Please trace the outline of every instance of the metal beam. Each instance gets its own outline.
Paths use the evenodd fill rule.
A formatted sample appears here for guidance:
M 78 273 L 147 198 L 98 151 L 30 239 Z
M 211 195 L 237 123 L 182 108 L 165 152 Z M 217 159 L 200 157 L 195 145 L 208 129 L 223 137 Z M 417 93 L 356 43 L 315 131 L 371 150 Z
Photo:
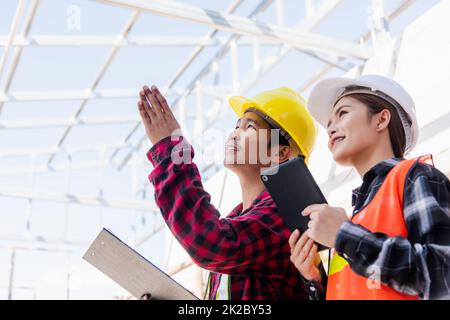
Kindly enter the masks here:
M 283 45 L 283 47 L 276 53 L 267 57 L 257 70 L 251 73 L 248 77 L 244 77 L 244 82 L 243 80 L 237 93 L 243 94 L 247 91 L 260 79 L 263 74 L 268 72 L 273 67 L 293 48 L 288 45 Z M 176 99 L 172 104 L 172 108 L 175 108 L 177 104 L 182 101 L 184 97 L 191 93 L 194 89 L 197 81 L 209 73 L 214 63 L 225 56 L 229 49 L 229 46 L 232 41 L 237 41 L 240 36 L 235 34 L 229 40 L 226 46 L 219 50 L 215 55 L 190 82 L 186 87 L 185 92 Z M 301 22 L 294 30 L 310 30 L 320 24 L 343 0 L 328 0 L 317 9 L 314 15 Z M 146 138 L 144 134 L 137 142 L 132 149 L 122 160 L 119 166 L 119 170 L 124 167 L 131 158 L 132 152 L 141 148 Z M 128 142 L 133 134 L 139 126 L 139 122 L 138 124 L 125 139 L 124 142 Z M 252 17 L 260 12 L 256 8 L 249 17 Z M 213 123 L 213 121 L 204 127 L 208 129 Z
M 59 164 L 50 166 L 44 165 L 36 165 L 33 167 L 29 166 L 19 167 L 11 167 L 4 170 L 0 170 L 0 176 L 11 176 L 26 175 L 36 173 L 46 173 L 67 172 L 67 170 L 73 171 L 77 171 L 90 170 L 94 169 L 98 170 L 100 166 L 107 167 L 116 167 L 118 164 L 107 159 L 103 162 L 93 161 L 78 162 L 75 164 Z M 139 165 L 145 165 L 150 166 L 150 164 L 145 157 L 140 160 Z M 19 153 L 24 153 L 27 151 L 22 151 Z M 49 152 L 45 153 L 49 155 Z M 29 154 L 25 156 L 31 156 Z M 138 190 L 142 191 L 143 189 Z
M 184 93 L 178 96 L 172 104 L 173 109 L 177 104 L 182 102 L 196 87 L 199 80 L 208 74 L 213 70 L 218 60 L 222 59 L 226 55 L 230 49 L 230 46 L 233 41 L 236 41 L 242 36 L 238 34 L 233 34 L 228 40 L 226 44 L 209 60 L 200 71 L 190 82 L 186 87 Z M 131 158 L 133 152 L 140 149 L 146 139 L 146 135 L 143 135 L 138 141 L 133 148 L 133 151 L 129 152 L 122 160 L 118 168 L 119 171 L 126 165 Z M 267 8 L 270 3 L 269 1 L 262 1 L 249 15 L 250 18 L 254 18 L 258 14 Z M 124 142 L 128 142 L 139 127 L 141 123 L 138 123 L 132 130 L 129 135 L 125 138 Z M 205 130 L 209 128 L 215 121 L 214 118 L 210 123 L 205 126 Z M 114 158 L 118 151 L 112 154 L 111 158 Z M 175 78 L 171 83 L 174 83 L 175 79 L 180 75 L 178 73 Z M 195 140 L 198 137 L 194 137 Z
M 10 176 L 27 175 L 35 173 L 48 173 L 65 172 L 70 169 L 72 171 L 81 171 L 86 170 L 99 169 L 100 164 L 105 167 L 112 167 L 117 165 L 106 161 L 104 163 L 100 163 L 97 161 L 89 161 L 87 162 L 81 162 L 74 165 L 65 164 L 63 165 L 53 165 L 50 167 L 46 165 L 37 165 L 33 168 L 29 166 L 23 167 L 13 167 L 6 169 L 0 171 L 0 176 Z
M 17 48 L 14 55 L 5 83 L 4 88 L 1 88 L 0 92 L 4 92 L 8 93 L 17 68 L 19 62 L 24 48 Z M 23 32 L 19 35 L 24 37 L 28 36 L 33 21 L 39 4 L 39 0 L 32 0 L 30 9 L 29 13 L 25 19 Z M 0 112 L 1 114 L 4 102 L 0 101 Z M 0 74 L 1 76 L 1 71 Z
M 10 271 L 9 277 L 8 296 L 8 300 L 12 300 L 12 292 L 14 285 L 14 280 L 15 262 L 16 251 L 17 250 L 13 249 L 11 254 Z
M 196 264 L 191 260 L 185 260 L 185 261 L 175 266 L 169 270 L 167 271 L 168 275 L 172 276 Z
M 174 77 L 172 79 L 168 84 L 166 88 L 162 89 L 165 94 L 166 90 L 170 90 L 180 78 L 192 64 L 205 48 L 205 47 L 201 45 L 196 47 L 183 64 L 176 72 Z M 225 11 L 232 14 L 243 1 L 237 0 Z M 139 122 L 130 132 L 123 141 L 127 143 L 131 138 L 140 126 Z M 217 34 L 217 30 L 213 30 L 206 34 L 205 39 L 214 39 Z M 263 0 L 260 4 L 255 10 L 256 12 L 265 7 L 265 4 L 270 4 L 270 0 Z M 117 149 L 110 155 L 112 160 L 117 154 L 121 150 Z M 130 153 L 127 157 L 129 157 L 127 160 L 132 157 Z M 143 143 L 140 140 L 139 144 Z
M 114 99 L 126 99 L 133 98 L 138 99 L 138 88 L 125 88 L 123 89 L 104 89 L 92 91 L 90 90 L 68 91 L 34 91 L 12 92 L 8 93 L 4 92 L 0 92 L 0 103 L 5 102 L 24 102 L 47 101 L 60 101 L 83 100 Z M 218 99 L 231 92 L 231 88 L 214 86 L 205 86 L 204 95 Z M 185 90 L 182 88 L 165 89 L 166 96 L 176 96 L 182 94 Z
M 16 36 L 10 46 L 15 47 L 109 47 L 113 46 L 124 47 L 196 47 L 213 47 L 222 46 L 227 42 L 227 37 L 219 37 L 215 38 L 207 37 L 183 36 L 131 36 L 127 38 L 121 39 L 114 36 L 94 36 L 90 35 L 80 36 L 66 35 L 62 36 L 52 35 L 33 35 L 28 37 Z M 262 39 L 259 44 L 269 46 L 280 45 L 279 41 L 268 39 Z M 237 44 L 240 46 L 250 46 L 253 44 L 251 39 L 243 38 Z M 0 47 L 6 47 L 8 44 L 8 36 L 4 35 L 0 35 Z
M 300 92 L 300 93 L 307 90 L 318 81 L 322 78 L 329 72 L 333 70 L 333 66 L 327 65 L 327 66 L 319 70 L 296 91 Z M 387 19 L 389 22 L 395 19 L 415 3 L 418 0 L 405 0 L 393 11 L 389 13 Z M 371 35 L 371 31 L 368 31 L 360 38 L 362 42 L 366 42 L 370 39 Z M 342 62 L 343 59 L 339 59 L 339 62 Z
M 65 240 L 60 238 L 46 238 L 39 236 L 23 236 L 9 235 L 1 234 L 0 239 L 1 244 L 0 249 L 7 250 L 12 250 L 12 249 L 28 251 L 28 250 L 33 251 L 54 252 L 61 253 L 73 253 L 73 250 L 67 249 L 55 248 L 56 246 L 67 247 L 77 247 L 75 246 L 85 247 L 89 246 L 90 242 L 78 241 Z
M 244 94 L 250 90 L 262 76 L 267 73 L 281 61 L 294 47 L 288 44 L 284 44 L 281 48 L 277 49 L 273 54 L 268 56 L 260 65 L 260 68 L 244 76 L 239 89 L 239 94 Z M 314 14 L 309 15 L 294 28 L 294 30 L 301 30 L 305 31 L 312 30 L 316 27 L 330 14 L 334 11 L 337 6 L 341 4 L 344 0 L 329 0 L 322 3 L 319 7 L 314 10 Z
M 133 124 L 142 120 L 136 116 L 117 116 L 115 117 L 93 117 L 81 119 L 39 119 L 24 121 L 0 121 L 0 129 L 26 129 L 60 127 L 74 126 L 91 125 L 110 125 L 129 124 Z
M 155 0 L 151 1 L 137 0 L 97 0 L 127 8 L 142 11 L 204 25 L 220 30 L 256 37 L 263 39 L 276 40 L 282 43 L 289 44 L 300 49 L 310 50 L 317 52 L 326 53 L 341 57 L 350 57 L 362 59 L 368 59 L 371 55 L 371 50 L 369 47 L 350 42 L 327 37 L 321 35 L 265 23 L 229 14 L 224 14 L 214 11 L 173 1 L 167 1 Z
M 107 70 L 119 51 L 120 47 L 115 45 L 108 54 L 105 62 L 101 67 L 97 73 L 95 79 L 91 85 L 88 91 L 94 91 L 98 86 L 101 80 L 106 73 Z M 118 38 L 126 38 L 130 33 L 132 28 L 137 21 L 139 17 L 139 11 L 133 12 L 121 33 Z M 78 109 L 72 118 L 78 119 L 87 104 L 89 99 L 83 100 Z M 58 147 L 62 145 L 71 131 L 74 126 L 68 126 L 62 136 L 57 143 Z M 51 155 L 48 161 L 49 166 L 54 159 L 54 155 Z
M 173 78 L 168 84 L 168 88 L 172 88 L 174 85 L 185 72 L 192 64 L 197 57 L 202 53 L 205 48 L 201 41 L 200 45 L 196 47 L 182 66 L 178 69 Z M 241 4 L 242 4 L 243 0 L 235 0 L 231 5 L 226 11 L 226 13 L 234 13 Z M 218 29 L 213 29 L 204 37 L 204 41 L 210 40 L 214 40 L 218 33 Z M 224 44 L 228 41 L 226 40 L 221 46 L 226 45 Z M 271 1 L 262 1 L 267 3 Z
M 64 147 L 60 148 L 55 146 L 50 147 L 32 148 L 9 148 L 11 149 L 4 148 L 0 149 L 0 158 L 5 157 L 16 157 L 36 155 L 46 155 L 54 153 L 69 154 L 74 154 L 78 152 L 84 152 L 104 150 L 108 150 L 118 148 L 124 148 L 132 146 L 130 144 L 117 143 L 115 144 L 86 145 L 81 146 L 71 147 Z
M 135 248 L 136 248 L 140 246 L 154 236 L 167 227 L 166 223 L 163 221 L 159 223 L 154 225 L 153 230 L 149 233 L 147 235 L 143 236 L 135 242 Z
M 19 25 L 20 19 L 24 10 L 25 6 L 25 0 L 19 0 L 13 20 L 7 38 L 4 50 L 2 55 L 0 59 L 0 80 L 9 55 L 9 51 L 11 50 L 14 39 Z
M 149 201 L 132 201 L 126 200 L 108 199 L 101 197 L 95 197 L 64 193 L 54 193 L 42 191 L 30 190 L 25 190 L 21 188 L 0 187 L 0 196 L 33 200 L 48 201 L 62 203 L 66 203 L 90 206 L 96 206 L 120 209 L 124 209 L 148 212 L 152 211 L 156 213 L 159 210 Z
M 267 58 L 254 72 L 251 76 L 249 76 L 245 84 L 241 88 L 240 93 L 244 94 L 247 91 L 257 82 L 264 73 L 266 73 L 276 65 L 293 47 L 286 45 L 279 49 L 279 53 L 267 57 Z M 310 30 L 316 26 L 332 12 L 343 0 L 330 0 L 323 3 L 312 11 L 315 14 L 309 14 L 306 20 L 300 23 L 296 28 Z M 318 72 L 298 90 L 301 93 L 335 67 L 343 70 L 347 70 L 350 66 L 346 63 L 344 58 L 339 58 L 334 61 L 325 61 L 321 56 L 317 56 L 318 59 L 328 63 L 326 67 Z M 397 17 L 411 6 L 417 0 L 405 0 L 392 12 L 388 13 L 388 20 L 391 21 Z M 362 38 L 364 42 L 368 41 L 370 34 L 370 30 Z M 306 53 L 313 56 L 317 54 L 305 52 Z M 125 165 L 121 162 L 121 166 Z
M 9 167 L 8 169 L 0 170 L 0 176 L 11 176 L 26 175 L 36 173 L 45 173 L 66 172 L 67 170 L 76 171 L 98 169 L 102 167 L 115 167 L 119 164 L 109 159 L 106 159 L 100 162 L 98 161 L 90 161 L 78 162 L 75 164 L 68 163 L 60 164 L 56 164 L 51 166 L 45 165 L 37 165 L 13 167 Z M 80 152 L 97 152 L 99 151 L 105 153 L 109 150 L 119 148 L 125 148 L 131 146 L 126 144 L 114 144 L 112 145 L 82 146 L 83 147 L 62 148 L 58 149 L 57 147 L 39 148 L 31 149 L 27 148 L 3 149 L 0 152 L 0 158 L 17 157 L 33 157 L 44 156 L 50 154 L 57 154 L 71 156 Z M 139 159 L 138 165 L 148 166 L 150 165 L 147 159 L 144 157 Z
M 100 90 L 93 91 L 89 90 L 73 91 L 34 91 L 14 92 L 8 93 L 4 92 L 0 92 L 0 102 L 24 102 L 47 101 L 60 101 L 81 100 L 112 99 L 137 98 L 137 89 L 133 88 L 128 89 Z M 168 94 L 178 94 L 174 91 Z

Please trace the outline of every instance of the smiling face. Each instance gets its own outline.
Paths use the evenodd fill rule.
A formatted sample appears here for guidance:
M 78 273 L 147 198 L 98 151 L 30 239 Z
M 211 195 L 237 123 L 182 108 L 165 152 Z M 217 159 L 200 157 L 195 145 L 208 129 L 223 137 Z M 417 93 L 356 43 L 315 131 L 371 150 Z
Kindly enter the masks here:
M 359 158 L 363 158 L 372 152 L 375 147 L 377 141 L 380 137 L 378 127 L 379 121 L 378 117 L 370 117 L 368 107 L 361 102 L 349 96 L 338 101 L 333 109 L 331 117 L 329 121 L 327 131 L 329 136 L 328 149 L 332 152 L 334 160 L 339 164 L 345 166 L 352 166 Z

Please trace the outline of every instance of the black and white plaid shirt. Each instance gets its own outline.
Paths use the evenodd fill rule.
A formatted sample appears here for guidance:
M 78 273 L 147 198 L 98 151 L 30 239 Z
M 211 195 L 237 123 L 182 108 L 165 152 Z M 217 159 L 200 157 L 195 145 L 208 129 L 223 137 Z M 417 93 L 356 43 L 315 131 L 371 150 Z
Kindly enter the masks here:
M 441 172 L 429 164 L 417 163 L 410 171 L 407 176 L 405 186 L 403 210 L 405 220 L 408 231 L 408 238 L 396 237 L 389 237 L 384 234 L 370 232 L 362 226 L 349 222 L 344 223 L 339 231 L 335 245 L 336 251 L 347 260 L 353 271 L 358 274 L 367 277 L 371 276 L 368 270 L 379 270 L 381 282 L 402 293 L 413 295 L 418 295 L 423 299 L 450 299 L 450 180 Z M 403 159 L 395 158 L 380 162 L 364 175 L 362 185 L 353 191 L 352 202 L 354 208 L 353 215 L 366 206 L 373 198 L 382 184 L 390 170 Z M 317 299 L 324 298 L 325 278 L 324 283 L 314 287 L 312 283 L 306 286 L 310 291 L 310 299 Z

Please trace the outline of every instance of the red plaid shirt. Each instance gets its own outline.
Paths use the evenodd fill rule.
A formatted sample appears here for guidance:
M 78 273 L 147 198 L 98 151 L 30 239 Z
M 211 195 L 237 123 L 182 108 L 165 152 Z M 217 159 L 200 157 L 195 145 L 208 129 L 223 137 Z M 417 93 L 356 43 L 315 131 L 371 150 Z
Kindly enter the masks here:
M 210 196 L 203 188 L 199 171 L 196 165 L 192 163 L 175 164 L 171 157 L 175 145 L 180 154 L 194 156 L 193 148 L 183 139 L 183 143 L 172 141 L 169 137 L 154 145 L 146 155 L 155 167 L 149 178 L 154 187 L 156 202 L 168 226 L 176 238 L 197 265 L 212 272 L 209 299 L 214 299 L 220 283 L 221 274 L 228 274 L 230 278 L 230 292 L 232 300 L 283 299 L 309 299 L 298 271 L 290 261 L 290 248 L 288 242 L 290 232 L 278 213 L 274 202 L 266 191 L 262 192 L 247 210 L 243 211 L 242 202 L 225 218 L 221 218 L 219 212 L 210 202 Z

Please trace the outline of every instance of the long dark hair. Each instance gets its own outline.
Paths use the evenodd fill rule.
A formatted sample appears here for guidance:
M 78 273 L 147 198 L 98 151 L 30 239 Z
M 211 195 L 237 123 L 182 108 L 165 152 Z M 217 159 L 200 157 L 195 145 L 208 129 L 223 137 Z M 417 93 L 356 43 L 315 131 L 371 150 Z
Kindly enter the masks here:
M 398 112 L 392 104 L 385 100 L 377 96 L 369 94 L 358 93 L 348 95 L 348 97 L 351 97 L 367 106 L 369 112 L 369 116 L 372 117 L 386 109 L 390 111 L 391 119 L 388 127 L 390 138 L 391 145 L 394 153 L 394 156 L 398 158 L 403 158 L 405 153 L 406 145 L 406 141 L 404 129 Z

